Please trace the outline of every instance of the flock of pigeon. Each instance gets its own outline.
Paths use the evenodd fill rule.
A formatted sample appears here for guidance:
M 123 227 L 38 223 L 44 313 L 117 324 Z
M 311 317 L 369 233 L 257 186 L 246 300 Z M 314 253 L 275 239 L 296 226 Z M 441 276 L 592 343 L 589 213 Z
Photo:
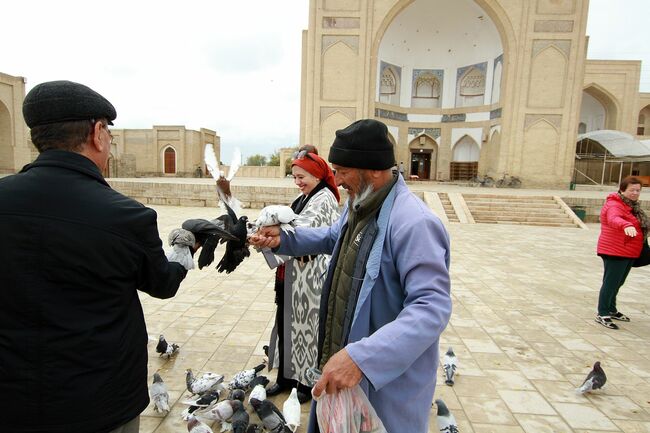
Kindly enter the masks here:
M 273 402 L 267 399 L 266 390 L 269 380 L 264 376 L 259 374 L 267 364 L 263 363 L 253 368 L 243 370 L 234 375 L 228 382 L 224 382 L 224 376 L 216 373 L 206 372 L 196 377 L 191 369 L 186 369 L 186 389 L 191 394 L 180 402 L 188 406 L 181 414 L 187 425 L 188 433 L 214 433 L 208 423 L 220 422 L 222 432 L 231 430 L 235 433 L 294 433 L 300 425 L 301 409 L 295 387 L 284 403 L 281 412 Z M 153 382 L 150 388 L 150 395 L 155 411 L 167 415 L 170 411 L 168 388 L 157 371 L 153 376 Z M 161 357 L 168 359 L 178 353 L 180 347 L 175 344 L 169 344 L 161 334 L 156 349 Z M 246 395 L 249 391 L 247 402 L 262 424 L 252 423 L 246 407 Z
M 459 431 L 455 417 L 450 411 L 442 399 L 436 399 L 435 403 L 437 407 L 437 423 L 439 431 L 445 433 L 458 433 Z M 592 369 L 588 374 L 582 385 L 576 389 L 576 392 L 583 394 L 602 388 L 605 384 L 607 379 L 599 361 L 596 361 Z M 449 347 L 442 360 L 442 366 L 446 385 L 453 386 L 455 382 L 454 378 L 457 372 L 459 366 L 458 359 L 455 354 L 452 347 Z

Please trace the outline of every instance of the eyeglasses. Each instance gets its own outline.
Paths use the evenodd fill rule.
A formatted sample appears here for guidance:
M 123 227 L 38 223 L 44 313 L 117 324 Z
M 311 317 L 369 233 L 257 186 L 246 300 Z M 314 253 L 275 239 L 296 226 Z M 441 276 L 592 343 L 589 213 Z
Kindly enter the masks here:
M 94 129 L 94 125 L 98 122 L 100 123 L 103 129 L 105 129 L 109 136 L 110 140 L 110 145 L 115 144 L 114 142 L 114 138 L 106 123 L 92 119 L 91 120 Z

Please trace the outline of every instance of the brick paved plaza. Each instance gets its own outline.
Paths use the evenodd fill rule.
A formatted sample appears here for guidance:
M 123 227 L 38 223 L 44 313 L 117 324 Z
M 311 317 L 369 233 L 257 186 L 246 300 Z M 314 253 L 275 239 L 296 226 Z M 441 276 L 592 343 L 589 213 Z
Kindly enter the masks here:
M 633 269 L 619 295 L 619 309 L 631 317 L 632 323 L 621 323 L 621 330 L 609 330 L 593 322 L 602 271 L 601 259 L 594 254 L 600 226 L 589 224 L 589 230 L 484 224 L 450 224 L 448 228 L 452 241 L 452 295 L 454 308 L 451 322 L 441 339 L 441 354 L 452 345 L 461 363 L 455 387 L 446 387 L 440 373 L 435 397 L 444 400 L 456 417 L 461 432 L 492 433 L 603 432 L 650 433 L 650 269 Z M 156 338 L 162 332 L 169 341 L 182 345 L 179 355 L 167 362 L 157 357 L 154 343 L 149 344 L 149 374 L 159 370 L 170 389 L 171 400 L 175 403 L 170 414 L 165 417 L 155 414 L 150 407 L 143 413 L 141 431 L 163 433 L 187 431 L 179 413 L 186 407 L 178 402 L 185 393 L 184 369 L 191 367 L 195 372 L 212 371 L 228 375 L 257 364 L 263 359 L 262 346 L 268 343 L 274 316 L 273 272 L 269 270 L 260 254 L 254 254 L 230 276 L 218 274 L 214 268 L 191 271 L 174 299 L 158 300 L 142 295 L 149 335 Z M 187 218 L 214 218 L 215 209 L 153 206 L 158 212 L 162 238 Z M 582 381 L 595 360 L 600 360 L 609 378 L 604 391 L 588 396 L 577 395 L 574 390 Z M 429 431 L 437 431 L 434 411 Z M 255 217 L 258 211 L 246 210 L 249 217 Z M 274 399 L 280 406 L 286 395 Z M 216 255 L 218 260 L 223 251 L 219 246 Z M 308 405 L 303 405 L 304 421 Z

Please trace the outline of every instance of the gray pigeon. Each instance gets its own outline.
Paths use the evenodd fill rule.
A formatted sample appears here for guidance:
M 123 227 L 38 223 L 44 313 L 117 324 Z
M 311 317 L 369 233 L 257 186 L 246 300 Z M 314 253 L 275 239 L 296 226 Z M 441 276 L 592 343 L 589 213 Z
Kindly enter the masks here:
M 191 369 L 186 369 L 186 386 L 188 391 L 193 394 L 202 394 L 212 390 L 218 390 L 223 387 L 222 383 L 224 379 L 224 376 L 209 372 L 204 373 L 201 377 L 195 378 Z
M 266 365 L 267 364 L 263 363 L 253 368 L 241 371 L 234 375 L 228 386 L 231 389 L 241 389 L 246 390 L 255 378 L 259 372 L 263 370 Z
M 587 376 L 583 383 L 576 391 L 582 394 L 593 391 L 593 390 L 600 389 L 605 385 L 607 379 L 599 361 L 596 361 L 592 369 Z
M 204 408 L 197 409 L 192 415 L 200 416 L 201 418 L 206 419 L 213 421 L 218 421 L 223 423 L 231 418 L 233 414 L 234 410 L 234 401 L 230 400 L 224 400 L 214 405 Z
M 283 415 L 277 407 L 269 400 L 265 400 L 261 401 L 254 398 L 250 400 L 250 402 L 258 416 L 267 430 L 273 433 L 292 433 L 287 425 Z
M 169 244 L 173 249 L 167 253 L 167 261 L 180 263 L 186 270 L 190 270 L 194 268 L 194 265 L 192 252 L 196 242 L 194 234 L 191 232 L 182 228 L 178 228 L 171 231 L 168 237 Z
M 167 388 L 162 378 L 158 373 L 154 373 L 153 379 L 153 383 L 150 388 L 150 397 L 153 402 L 154 406 L 154 410 L 159 413 L 167 414 L 170 410 L 169 403 L 169 397 Z
M 449 386 L 454 386 L 454 378 L 456 371 L 458 367 L 458 360 L 451 346 L 449 348 L 444 357 L 443 362 L 443 368 L 445 376 L 445 384 Z
M 263 427 L 257 424 L 250 424 L 247 429 L 246 432 L 247 433 L 263 433 Z
M 450 412 L 446 405 L 441 399 L 437 399 L 435 402 L 437 406 L 437 423 L 439 431 L 445 433 L 457 433 L 459 432 L 455 418 Z
M 236 388 L 232 390 L 231 391 L 228 397 L 229 400 L 238 400 L 242 402 L 243 402 L 245 398 L 245 391 L 242 389 Z
M 156 352 L 159 353 L 159 356 L 168 359 L 179 351 L 179 345 L 175 344 L 169 344 L 166 340 L 162 333 L 159 337 L 158 343 L 156 347 Z
M 246 433 L 246 430 L 249 424 L 249 416 L 244 407 L 242 402 L 238 400 L 235 400 L 233 406 L 234 412 L 231 418 L 231 422 L 233 433 Z
M 197 395 L 194 399 L 181 401 L 182 403 L 190 406 L 184 410 L 181 415 L 184 420 L 189 420 L 189 415 L 195 411 L 200 408 L 205 408 L 211 406 L 215 404 L 219 401 L 220 394 L 222 390 L 212 390 L 203 394 Z

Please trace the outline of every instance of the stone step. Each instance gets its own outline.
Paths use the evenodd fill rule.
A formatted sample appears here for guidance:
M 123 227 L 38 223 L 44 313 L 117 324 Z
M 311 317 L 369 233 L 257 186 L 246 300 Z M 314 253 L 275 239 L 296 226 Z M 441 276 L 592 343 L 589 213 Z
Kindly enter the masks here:
M 489 204 L 485 203 L 478 204 L 476 203 L 466 202 L 468 207 L 472 210 L 502 210 L 500 209 L 508 210 L 523 211 L 542 210 L 546 209 L 550 210 L 557 209 L 562 209 L 558 204 L 531 204 L 527 203 L 525 204 L 515 205 L 504 203 L 493 203 Z
M 539 217 L 556 219 L 565 220 L 569 220 L 569 216 L 564 213 L 540 213 L 536 212 L 516 213 L 511 213 L 503 212 L 505 213 L 493 212 L 471 212 L 475 219 L 488 218 L 494 218 L 501 219 L 505 220 L 513 218 L 524 218 Z
M 573 225 L 573 223 L 568 217 L 564 218 L 559 218 L 552 216 L 548 217 L 544 216 L 512 216 L 506 217 L 494 215 L 492 216 L 483 216 L 473 215 L 476 222 L 486 222 L 488 221 L 509 223 L 512 222 L 532 222 L 549 223 L 553 222 L 558 223 L 568 223 Z
M 463 194 L 463 196 L 466 200 L 469 199 L 492 200 L 496 199 L 500 200 L 521 201 L 554 200 L 552 196 L 539 196 L 517 195 L 513 195 L 479 194 Z
M 577 225 L 569 222 L 566 223 L 562 222 L 522 222 L 500 221 L 477 221 L 478 223 L 493 224 L 497 224 L 520 225 L 538 226 L 547 227 L 558 227 L 577 228 Z
M 465 203 L 486 204 L 493 204 L 497 203 L 501 204 L 518 205 L 526 204 L 527 205 L 555 205 L 558 203 L 554 200 L 513 200 L 495 199 L 485 200 L 469 198 L 464 197 Z

